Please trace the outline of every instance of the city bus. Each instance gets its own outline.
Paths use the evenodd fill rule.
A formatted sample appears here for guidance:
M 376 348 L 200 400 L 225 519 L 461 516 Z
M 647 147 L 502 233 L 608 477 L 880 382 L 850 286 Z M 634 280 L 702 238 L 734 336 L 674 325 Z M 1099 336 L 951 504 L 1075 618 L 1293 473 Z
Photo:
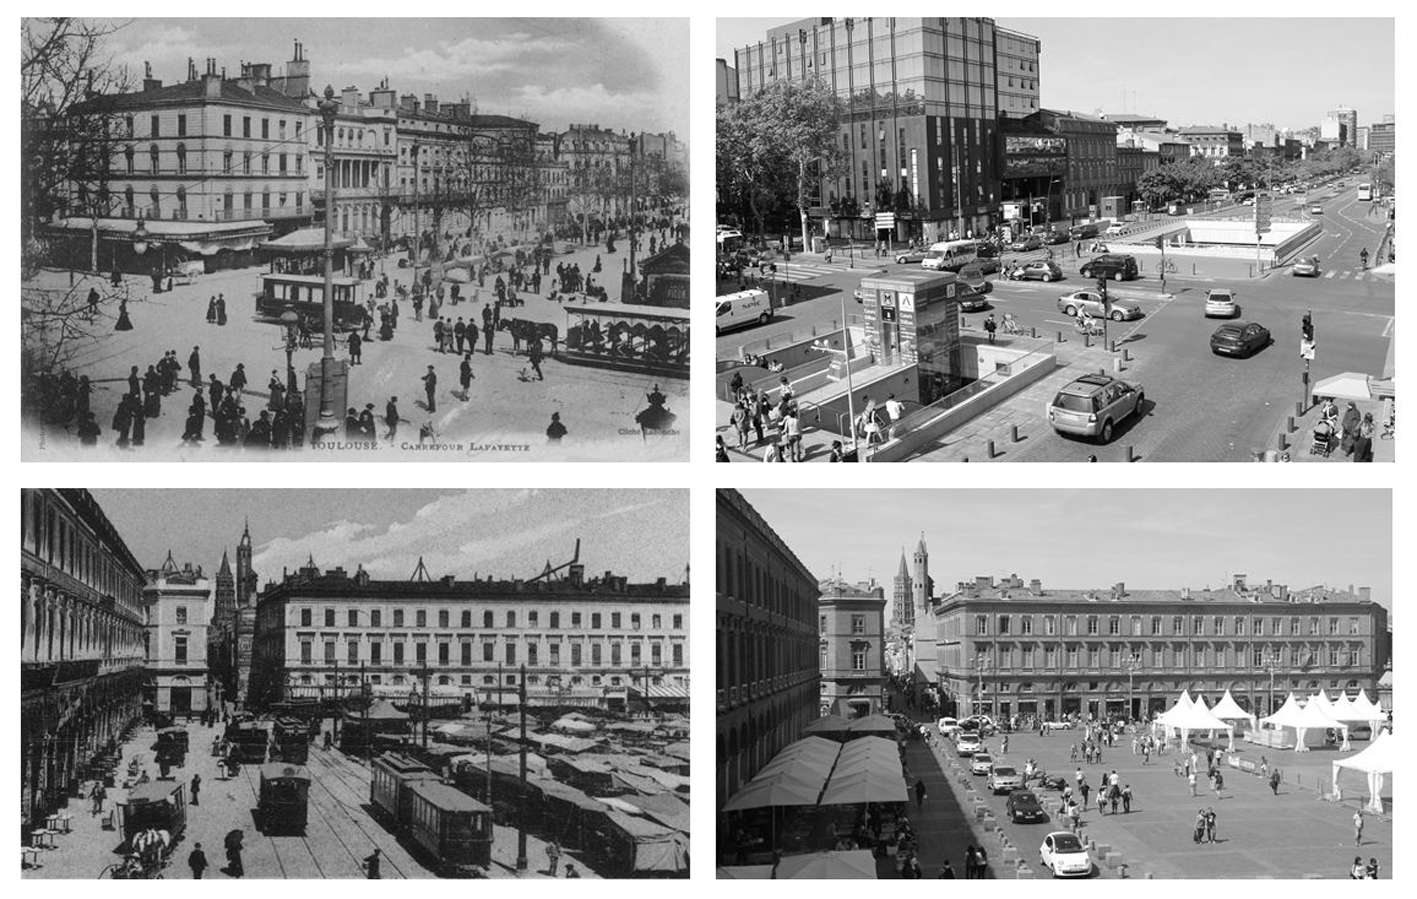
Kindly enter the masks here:
M 1358 189 L 1357 199 L 1360 201 L 1371 201 L 1373 198 L 1373 192 L 1372 183 L 1364 182 L 1358 185 Z

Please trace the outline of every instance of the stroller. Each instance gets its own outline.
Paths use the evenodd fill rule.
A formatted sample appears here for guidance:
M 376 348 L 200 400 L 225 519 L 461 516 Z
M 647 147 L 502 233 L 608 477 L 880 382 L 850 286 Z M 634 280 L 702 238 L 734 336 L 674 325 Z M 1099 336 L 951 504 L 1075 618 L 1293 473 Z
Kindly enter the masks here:
M 1326 419 L 1322 419 L 1314 426 L 1309 454 L 1327 458 L 1338 445 L 1339 439 L 1336 429 L 1332 423 Z

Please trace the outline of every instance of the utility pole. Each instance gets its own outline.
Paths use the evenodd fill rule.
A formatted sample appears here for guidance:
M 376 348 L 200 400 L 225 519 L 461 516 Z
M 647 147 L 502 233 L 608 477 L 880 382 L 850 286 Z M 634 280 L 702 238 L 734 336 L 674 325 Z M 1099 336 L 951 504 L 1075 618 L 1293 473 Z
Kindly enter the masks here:
M 420 665 L 419 673 L 423 686 L 421 716 L 422 746 L 426 751 L 428 743 L 428 726 L 427 728 L 429 705 L 428 687 L 430 672 L 425 662 Z
M 361 718 L 363 741 L 363 754 L 366 760 L 371 756 L 368 711 L 370 700 L 370 686 L 365 675 L 365 664 L 361 661 L 361 696 L 362 700 Z
M 526 694 L 525 671 L 524 663 L 519 670 L 519 680 L 520 754 L 520 778 L 524 792 L 527 780 Z M 527 838 L 523 816 L 518 817 L 518 849 L 516 865 L 518 875 L 525 873 L 528 869 L 527 846 Z

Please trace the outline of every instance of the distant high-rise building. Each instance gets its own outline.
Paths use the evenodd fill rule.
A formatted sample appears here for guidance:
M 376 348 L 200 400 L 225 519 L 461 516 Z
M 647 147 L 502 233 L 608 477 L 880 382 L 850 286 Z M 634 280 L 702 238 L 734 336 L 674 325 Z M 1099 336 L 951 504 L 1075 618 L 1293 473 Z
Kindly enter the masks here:
M 1356 146 L 1358 130 L 1358 116 L 1357 111 L 1340 105 L 1339 108 L 1329 111 L 1320 128 L 1321 139 L 1328 141 L 1335 141 L 1341 146 Z
M 716 60 L 716 103 L 721 104 L 737 102 L 739 98 L 738 92 L 737 73 L 734 68 L 728 65 L 726 60 L 720 58 Z
M 1382 124 L 1375 123 L 1369 127 L 1368 142 L 1367 150 L 1382 154 L 1395 154 L 1395 123 L 1394 116 L 1384 116 L 1385 120 Z

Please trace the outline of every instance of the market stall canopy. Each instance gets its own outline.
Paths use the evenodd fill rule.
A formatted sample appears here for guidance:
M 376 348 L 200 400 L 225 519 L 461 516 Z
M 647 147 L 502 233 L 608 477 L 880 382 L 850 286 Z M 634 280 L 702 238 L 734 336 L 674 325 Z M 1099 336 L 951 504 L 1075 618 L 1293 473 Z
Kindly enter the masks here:
M 812 735 L 826 733 L 843 733 L 848 730 L 850 722 L 838 715 L 830 714 L 814 720 L 803 727 L 802 733 Z
M 1374 399 L 1371 376 L 1358 372 L 1345 372 L 1316 381 L 1313 388 L 1313 397 L 1332 397 L 1336 399 L 1369 400 Z
M 1300 705 L 1292 692 L 1287 696 L 1285 701 L 1277 711 L 1261 720 L 1260 723 L 1278 727 L 1293 727 L 1297 726 L 1298 717 L 1301 711 Z
M 1371 812 L 1384 813 L 1381 794 L 1385 777 L 1393 773 L 1397 757 L 1396 741 L 1388 731 L 1380 731 L 1370 746 L 1361 752 L 1347 759 L 1334 761 L 1332 765 L 1332 776 L 1335 797 L 1342 797 L 1338 776 L 1343 768 L 1358 771 L 1366 775 L 1369 789 L 1369 798 L 1366 806 Z
M 876 862 L 870 850 L 825 851 L 808 855 L 783 857 L 778 863 L 774 879 L 821 879 L 826 880 L 849 879 L 877 879 Z
M 1217 717 L 1206 707 L 1203 699 L 1198 699 L 1188 704 L 1180 701 L 1159 718 L 1158 722 L 1169 730 L 1177 730 L 1182 744 L 1188 741 L 1190 733 L 1194 731 L 1226 731 L 1233 749 L 1233 726 Z M 1189 698 L 1187 694 L 1183 693 L 1183 698 Z
M 363 241 L 363 237 L 357 237 L 349 248 L 350 252 L 363 253 L 368 253 L 373 252 L 373 248 Z
M 1358 696 L 1351 701 L 1355 713 L 1362 716 L 1361 720 L 1380 721 L 1385 717 L 1385 713 L 1368 699 L 1365 692 L 1360 690 Z
M 386 700 L 375 700 L 370 705 L 364 716 L 371 720 L 401 720 L 409 718 L 407 714 L 398 710 L 392 703 Z M 355 717 L 360 717 L 359 713 L 350 713 Z
M 1241 708 L 1234 700 L 1228 688 L 1223 697 L 1211 710 L 1212 715 L 1223 720 L 1231 720 L 1246 719 L 1252 722 L 1255 720 L 1255 716 Z
M 324 232 L 322 228 L 308 228 L 294 231 L 274 240 L 264 241 L 259 244 L 259 249 L 287 253 L 309 253 L 324 252 Z M 347 237 L 331 236 L 331 249 L 349 249 L 356 241 Z

